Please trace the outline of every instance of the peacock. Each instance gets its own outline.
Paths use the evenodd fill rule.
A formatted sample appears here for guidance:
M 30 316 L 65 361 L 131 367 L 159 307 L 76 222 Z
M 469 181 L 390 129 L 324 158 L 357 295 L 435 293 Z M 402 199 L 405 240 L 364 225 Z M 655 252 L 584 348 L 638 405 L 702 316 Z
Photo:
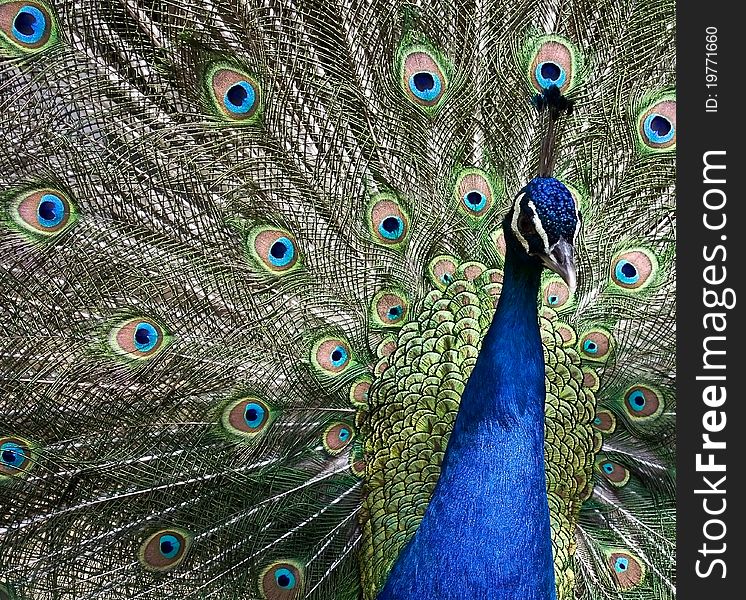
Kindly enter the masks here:
M 669 600 L 675 597 L 675 100 L 674 4 L 667 0 L 0 0 L 0 290 L 2 294 L 0 468 L 0 600 L 184 599 L 349 600 Z

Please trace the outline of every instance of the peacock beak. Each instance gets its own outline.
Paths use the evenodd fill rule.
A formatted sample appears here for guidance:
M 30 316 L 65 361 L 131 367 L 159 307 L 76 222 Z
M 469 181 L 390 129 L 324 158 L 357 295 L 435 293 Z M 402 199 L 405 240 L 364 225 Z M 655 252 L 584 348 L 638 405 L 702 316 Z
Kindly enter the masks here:
M 571 293 L 575 291 L 577 283 L 576 269 L 574 257 L 574 250 L 572 244 L 561 238 L 557 243 L 554 244 L 548 254 L 541 254 L 540 256 L 545 266 L 559 275 L 569 287 Z

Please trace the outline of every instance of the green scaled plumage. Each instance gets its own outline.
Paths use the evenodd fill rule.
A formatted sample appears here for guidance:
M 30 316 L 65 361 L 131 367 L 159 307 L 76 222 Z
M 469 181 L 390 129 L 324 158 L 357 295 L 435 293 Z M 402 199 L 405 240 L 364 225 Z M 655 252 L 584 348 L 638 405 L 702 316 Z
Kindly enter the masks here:
M 398 553 L 417 528 L 433 489 L 463 390 L 501 290 L 505 245 L 499 228 L 516 192 L 537 172 L 543 123 L 529 101 L 536 90 L 536 64 L 547 57 L 562 64 L 569 77 L 562 90 L 576 105 L 558 135 L 554 175 L 571 189 L 585 221 L 578 247 L 579 288 L 573 293 L 552 273 L 542 279 L 540 321 L 546 361 L 546 465 L 558 598 L 661 600 L 674 597 L 674 167 L 675 129 L 673 6 L 671 2 L 474 0 L 403 2 L 394 0 L 94 2 L 0 0 L 0 257 L 2 406 L 0 488 L 0 598 L 34 599 L 155 598 L 373 599 Z M 441 90 L 424 100 L 408 92 L 407 77 L 425 64 L 442 75 Z M 39 37 L 18 38 L 12 28 L 24 6 L 34 7 Z M 650 118 L 666 118 L 674 133 L 667 141 L 650 140 Z

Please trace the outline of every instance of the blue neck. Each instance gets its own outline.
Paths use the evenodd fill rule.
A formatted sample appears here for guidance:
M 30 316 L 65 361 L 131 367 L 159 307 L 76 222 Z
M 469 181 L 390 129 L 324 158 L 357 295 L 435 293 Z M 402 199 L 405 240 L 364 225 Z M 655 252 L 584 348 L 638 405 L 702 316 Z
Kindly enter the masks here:
M 508 244 L 503 289 L 494 318 L 461 399 L 458 416 L 447 448 L 439 480 L 419 528 L 394 565 L 378 600 L 467 600 L 555 600 L 555 590 L 544 464 L 544 431 L 545 369 L 537 315 L 537 300 L 541 269 L 538 260 L 527 257 L 506 227 Z

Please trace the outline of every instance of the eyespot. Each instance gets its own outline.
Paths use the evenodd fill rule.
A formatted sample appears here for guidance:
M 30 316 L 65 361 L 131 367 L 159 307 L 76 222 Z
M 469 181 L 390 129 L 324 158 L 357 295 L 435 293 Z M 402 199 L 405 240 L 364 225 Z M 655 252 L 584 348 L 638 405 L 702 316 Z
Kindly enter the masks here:
M 403 293 L 396 291 L 381 291 L 374 296 L 371 306 L 371 319 L 374 326 L 381 327 L 401 327 L 406 321 L 408 309 L 408 302 Z
M 163 529 L 148 537 L 141 547 L 139 554 L 139 559 L 144 568 L 148 570 L 161 572 L 168 571 L 176 567 L 185 557 L 192 539 L 185 531 L 174 529 Z
M 270 406 L 255 396 L 250 396 L 231 403 L 223 410 L 222 419 L 223 427 L 230 432 L 248 438 L 253 438 L 267 429 L 275 416 Z
M 264 569 L 259 579 L 260 590 L 263 597 L 267 600 L 291 600 L 299 596 L 302 592 L 303 576 L 300 566 L 290 562 L 276 562 Z
M 571 295 L 569 288 L 561 279 L 553 278 L 547 281 L 543 286 L 543 290 L 542 294 L 545 305 L 553 309 L 557 310 L 567 305 Z
M 167 339 L 163 328 L 153 320 L 142 318 L 135 318 L 129 320 L 112 330 L 109 340 L 112 347 L 118 353 L 134 359 L 143 359 L 150 358 L 162 349 Z
M 355 431 L 353 427 L 345 423 L 335 423 L 326 429 L 323 436 L 323 443 L 325 448 L 330 454 L 335 455 L 340 453 L 348 446 L 355 436 Z
M 591 369 L 586 367 L 587 368 L 583 368 L 583 386 L 590 389 L 592 391 L 598 391 L 600 387 L 600 379 L 597 373 Z
M 394 246 L 399 245 L 407 236 L 409 225 L 409 219 L 396 201 L 389 197 L 382 197 L 373 202 L 368 214 L 371 228 L 374 238 L 377 242 L 385 245 Z
M 49 47 L 57 42 L 58 37 L 56 21 L 50 9 L 44 3 L 36 1 L 5 1 L 0 3 L 0 42 L 11 49 L 26 53 L 39 51 Z
M 348 368 L 351 362 L 351 352 L 347 343 L 343 340 L 339 338 L 323 338 L 314 345 L 311 358 L 314 365 L 323 372 L 328 375 L 336 376 Z
M 660 101 L 642 113 L 639 122 L 639 133 L 644 144 L 649 148 L 661 150 L 673 147 L 676 143 L 676 101 L 671 99 L 667 99 Z
M 42 189 L 23 194 L 14 205 L 12 216 L 15 223 L 27 231 L 40 236 L 47 237 L 57 234 L 74 221 L 75 214 L 73 205 L 65 194 L 57 190 L 49 189 Z
M 467 261 L 458 266 L 457 277 L 460 275 L 468 281 L 474 281 L 484 273 L 487 269 L 485 265 L 477 261 Z
M 628 483 L 630 476 L 628 469 L 616 462 L 608 460 L 602 460 L 598 465 L 601 473 L 610 483 L 616 487 L 622 487 Z
M 494 194 L 492 185 L 485 175 L 480 171 L 476 169 L 469 169 L 460 175 L 457 181 L 456 190 L 455 194 L 459 203 L 459 207 L 468 215 L 474 217 L 482 217 L 492 207 Z
M 584 334 L 579 341 L 579 350 L 582 356 L 587 359 L 597 361 L 602 361 L 607 358 L 611 349 L 611 340 L 609 334 L 601 330 L 593 330 Z
M 643 563 L 636 557 L 627 551 L 621 550 L 612 550 L 607 552 L 607 560 L 611 573 L 619 588 L 626 591 L 638 586 L 644 580 L 645 574 L 645 568 Z
M 571 86 L 574 70 L 574 54 L 568 45 L 558 38 L 544 38 L 535 51 L 533 59 L 530 64 L 529 76 L 536 90 L 540 92 L 554 85 L 563 92 Z
M 32 453 L 31 446 L 27 441 L 17 437 L 0 437 L 0 482 L 5 478 L 17 476 L 28 471 L 32 465 Z
M 630 290 L 636 290 L 642 288 L 650 281 L 655 270 L 655 261 L 651 254 L 646 251 L 639 249 L 628 251 L 623 253 L 614 258 L 611 269 L 611 277 L 613 282 L 620 287 Z
M 350 391 L 350 402 L 355 406 L 363 408 L 368 406 L 369 392 L 372 382 L 369 377 L 365 376 L 351 386 Z
M 242 71 L 224 66 L 214 66 L 208 75 L 210 97 L 220 116 L 227 120 L 248 123 L 255 122 L 261 102 L 261 95 L 259 86 L 255 79 Z
M 456 272 L 458 267 L 458 263 L 454 257 L 444 255 L 440 255 L 431 260 L 428 266 L 428 274 L 431 280 L 439 289 L 444 290 L 456 279 Z
M 423 107 L 433 107 L 440 101 L 447 87 L 447 82 L 439 63 L 429 52 L 422 50 L 415 50 L 407 54 L 403 61 L 402 76 L 404 90 L 408 97 L 416 104 Z
M 366 462 L 364 458 L 356 456 L 351 455 L 349 463 L 352 474 L 362 479 L 365 475 L 366 469 Z
M 616 418 L 610 411 L 604 410 L 599 410 L 596 415 L 592 423 L 596 429 L 604 433 L 612 433 L 616 427 Z
M 638 385 L 628 389 L 624 396 L 624 406 L 628 415 L 633 419 L 637 420 L 654 418 L 660 415 L 663 409 L 663 403 L 660 394 L 656 391 L 646 386 Z
M 298 263 L 298 253 L 296 243 L 293 237 L 284 230 L 266 227 L 261 227 L 251 232 L 248 242 L 249 250 L 255 259 L 267 270 L 275 274 L 283 274 L 291 271 Z

